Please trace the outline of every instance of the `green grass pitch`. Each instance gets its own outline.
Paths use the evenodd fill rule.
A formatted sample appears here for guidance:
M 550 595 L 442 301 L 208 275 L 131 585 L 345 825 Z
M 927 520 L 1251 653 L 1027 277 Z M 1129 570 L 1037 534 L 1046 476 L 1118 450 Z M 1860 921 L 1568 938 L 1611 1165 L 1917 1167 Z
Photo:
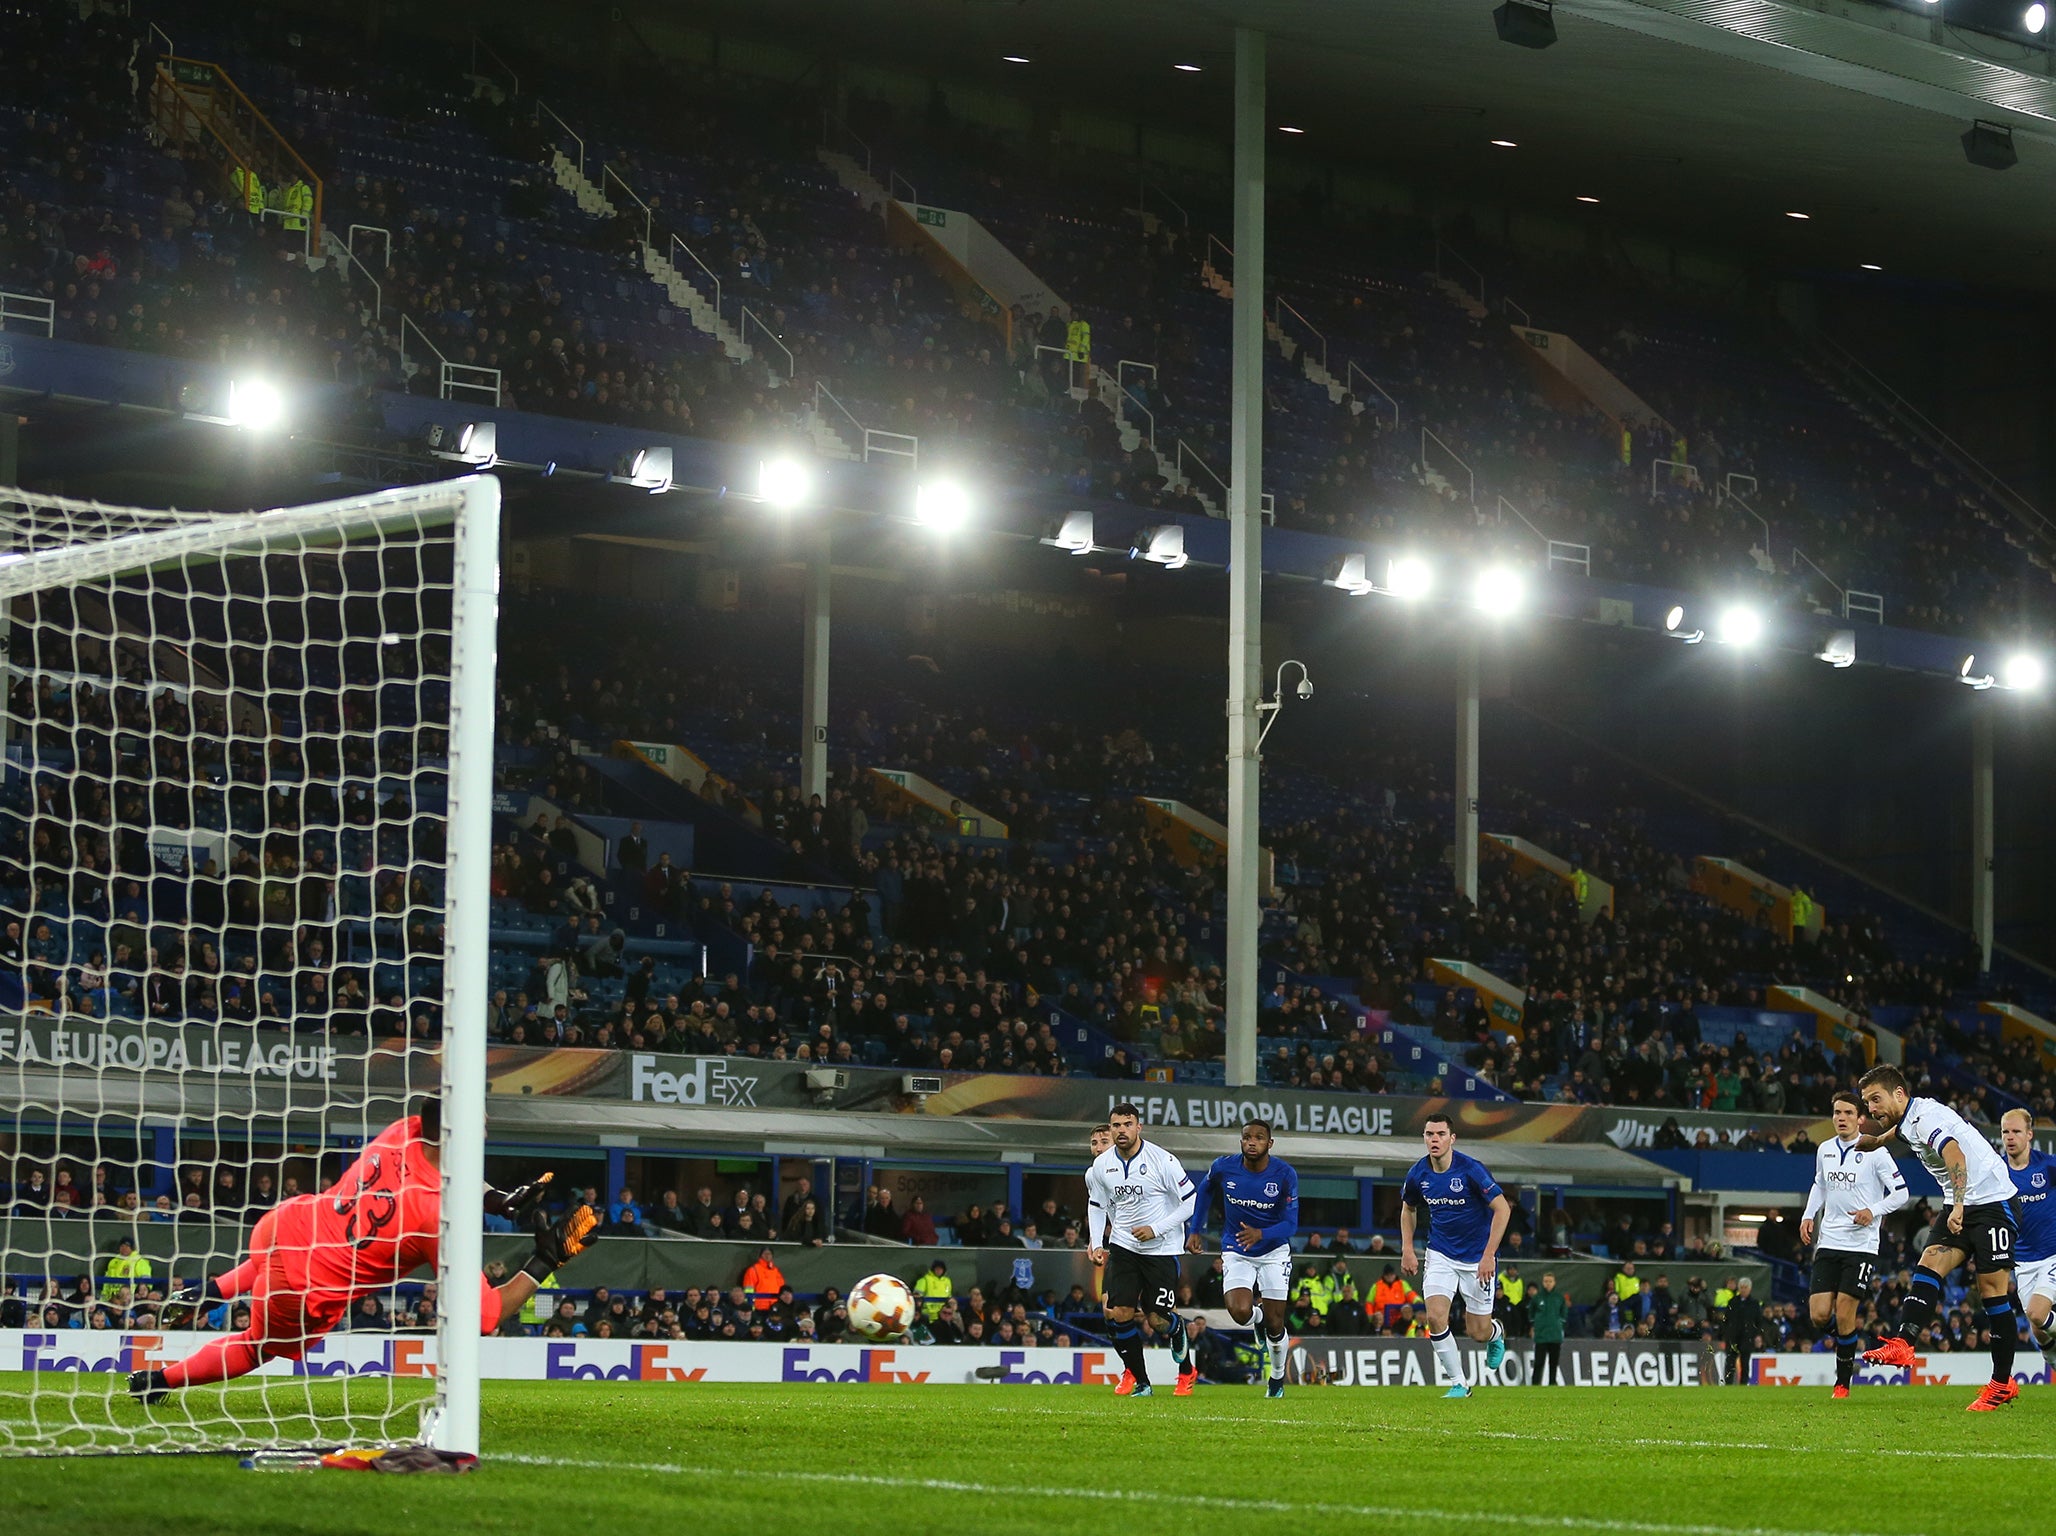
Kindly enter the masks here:
M 1341 1529 L 1431 1533 L 1544 1531 L 1652 1536 L 1942 1536 L 1942 1532 L 2050 1530 L 2056 1394 L 2034 1388 L 2000 1414 L 1965 1414 L 1969 1388 L 1868 1388 L 1839 1403 L 1812 1389 L 1484 1389 L 1469 1401 L 1443 1401 L 1437 1389 L 1294 1388 L 1277 1403 L 1248 1388 L 1203 1388 L 1190 1399 L 1119 1400 L 1103 1389 L 988 1386 L 685 1386 L 656 1383 L 487 1383 L 484 1401 L 486 1465 L 466 1478 L 392 1478 L 341 1472 L 255 1473 L 215 1456 L 23 1459 L 0 1462 L 0 1532 L 68 1536 L 110 1532 L 450 1536 L 464 1532 L 626 1536 L 680 1529 L 692 1536 L 764 1536 L 768 1533 L 1159 1533 L 1182 1536 L 1244 1518 L 1257 1530 Z

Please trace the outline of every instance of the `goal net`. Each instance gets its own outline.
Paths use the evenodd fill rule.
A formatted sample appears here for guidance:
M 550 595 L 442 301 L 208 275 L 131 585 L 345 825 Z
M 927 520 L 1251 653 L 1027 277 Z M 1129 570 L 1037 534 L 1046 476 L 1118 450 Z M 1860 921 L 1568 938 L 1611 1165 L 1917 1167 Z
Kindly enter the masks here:
M 486 957 L 499 486 L 475 477 L 254 515 L 123 509 L 0 488 L 0 1250 L 0 1452 L 265 1449 L 425 1439 L 449 1449 L 476 1450 Z M 259 1294 L 296 1274 L 287 1236 L 370 1138 L 439 1096 L 443 1190 L 438 1273 L 413 1276 L 351 1307 L 347 1322 L 233 1380 L 189 1386 L 147 1408 L 130 1395 L 128 1373 L 163 1368 L 266 1314 Z M 249 1256 L 254 1238 L 276 1249 L 225 1303 L 199 1289 Z

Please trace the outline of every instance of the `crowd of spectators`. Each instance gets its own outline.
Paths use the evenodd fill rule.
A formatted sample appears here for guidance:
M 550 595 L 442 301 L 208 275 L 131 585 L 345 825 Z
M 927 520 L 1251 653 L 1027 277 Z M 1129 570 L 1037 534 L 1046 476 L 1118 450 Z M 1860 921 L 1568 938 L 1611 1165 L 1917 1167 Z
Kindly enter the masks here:
M 953 290 L 815 162 L 819 105 L 803 95 L 669 62 L 604 91 L 567 75 L 561 101 L 644 200 L 654 247 L 684 239 L 791 354 L 790 367 L 737 364 L 680 319 L 666 334 L 596 320 L 597 289 L 656 292 L 639 267 L 640 212 L 588 219 L 549 180 L 550 141 L 521 106 L 466 91 L 463 61 L 431 45 L 377 58 L 352 33 L 303 18 L 218 18 L 203 41 L 245 66 L 259 95 L 325 178 L 330 223 L 362 222 L 395 232 L 374 263 L 385 314 L 336 265 L 302 260 L 279 220 L 254 221 L 235 204 L 223 168 L 198 151 L 156 152 L 140 136 L 153 57 L 126 18 L 10 17 L 6 42 L 55 66 L 26 73 L 21 112 L 4 123 L 17 172 L 0 185 L 0 273 L 56 303 L 60 334 L 198 359 L 248 360 L 361 387 L 402 387 L 394 317 L 406 312 L 453 362 L 499 369 L 508 405 L 718 438 L 797 431 L 814 381 L 830 382 L 870 426 L 919 434 L 935 462 L 968 456 L 1020 483 L 1191 511 L 1145 444 L 1123 449 L 1121 426 L 1095 390 L 1073 402 L 1055 313 L 996 315 Z M 1370 226 L 1285 203 L 1278 217 L 1307 222 L 1278 279 L 1398 399 L 1325 396 L 1284 367 L 1269 385 L 1281 443 L 1277 512 L 1282 525 L 1541 558 L 1532 526 L 1591 547 L 1595 574 L 1684 585 L 1760 586 L 1765 599 L 1807 609 L 1835 596 L 1791 551 L 1801 544 L 1846 586 L 1879 585 L 1896 620 L 1963 633 L 2047 613 L 2047 577 L 2009 544 L 1972 488 L 1872 431 L 1818 385 L 1782 385 L 1776 408 L 1756 409 L 1791 347 L 1773 329 L 1563 262 L 1523 265 L 1530 298 L 1552 300 L 1668 418 L 1621 427 L 1588 407 L 1545 397 L 1499 319 L 1461 308 L 1420 273 L 1433 242 L 1396 220 Z M 875 102 L 851 108 L 965 199 L 1102 328 L 1100 354 L 1152 365 L 1129 384 L 1165 423 L 1223 462 L 1211 395 L 1226 309 L 1200 282 L 1206 253 L 1187 225 L 1133 218 L 1126 194 L 1086 172 L 1055 179 L 997 136 L 967 131 L 940 97 L 919 123 Z M 347 124 L 366 111 L 429 164 L 451 134 L 502 157 L 509 174 L 489 210 L 354 155 Z M 1462 462 L 1422 454 L 1424 425 Z M 1727 496 L 1729 473 L 1753 488 L 1746 508 Z M 1689 454 L 1692 475 L 1650 470 Z

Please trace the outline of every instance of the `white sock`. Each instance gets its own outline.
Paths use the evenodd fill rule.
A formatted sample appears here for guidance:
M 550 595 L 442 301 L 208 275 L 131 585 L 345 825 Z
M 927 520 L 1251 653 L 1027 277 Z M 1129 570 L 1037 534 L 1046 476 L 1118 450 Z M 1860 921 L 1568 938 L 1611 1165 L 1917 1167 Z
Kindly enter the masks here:
M 1452 1331 L 1446 1329 L 1439 1334 L 1430 1334 L 1429 1338 L 1439 1363 L 1452 1384 L 1463 1384 L 1465 1380 L 1461 1362 L 1461 1355 Z
M 1493 1326 L 1493 1332 L 1492 1339 L 1496 1341 L 1504 1338 L 1505 1334 L 1503 1323 L 1495 1318 Z
M 1281 1330 L 1278 1334 L 1266 1335 L 1269 1354 L 1269 1375 L 1271 1380 L 1280 1380 L 1285 1377 L 1287 1368 L 1288 1334 Z

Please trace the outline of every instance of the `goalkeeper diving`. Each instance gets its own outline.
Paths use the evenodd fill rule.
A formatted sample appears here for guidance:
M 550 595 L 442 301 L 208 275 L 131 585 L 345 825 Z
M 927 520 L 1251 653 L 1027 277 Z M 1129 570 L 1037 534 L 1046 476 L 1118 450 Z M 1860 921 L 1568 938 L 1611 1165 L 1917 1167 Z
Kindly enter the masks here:
M 262 1216 L 251 1233 L 249 1257 L 225 1274 L 208 1280 L 193 1301 L 201 1307 L 248 1295 L 251 1323 L 243 1331 L 207 1344 L 182 1361 L 129 1375 L 128 1389 L 144 1406 L 154 1406 L 174 1390 L 239 1378 L 271 1358 L 301 1359 L 308 1345 L 337 1327 L 360 1297 L 386 1289 L 420 1267 L 437 1267 L 441 1218 L 440 1103 L 431 1098 L 419 1113 L 396 1121 L 375 1138 L 327 1191 L 290 1199 Z M 491 1334 L 518 1311 L 553 1270 L 592 1246 L 600 1218 L 582 1202 L 553 1224 L 540 1205 L 550 1174 L 506 1194 L 487 1189 L 485 1211 L 529 1223 L 536 1247 L 520 1271 L 498 1287 L 481 1284 L 480 1333 Z

